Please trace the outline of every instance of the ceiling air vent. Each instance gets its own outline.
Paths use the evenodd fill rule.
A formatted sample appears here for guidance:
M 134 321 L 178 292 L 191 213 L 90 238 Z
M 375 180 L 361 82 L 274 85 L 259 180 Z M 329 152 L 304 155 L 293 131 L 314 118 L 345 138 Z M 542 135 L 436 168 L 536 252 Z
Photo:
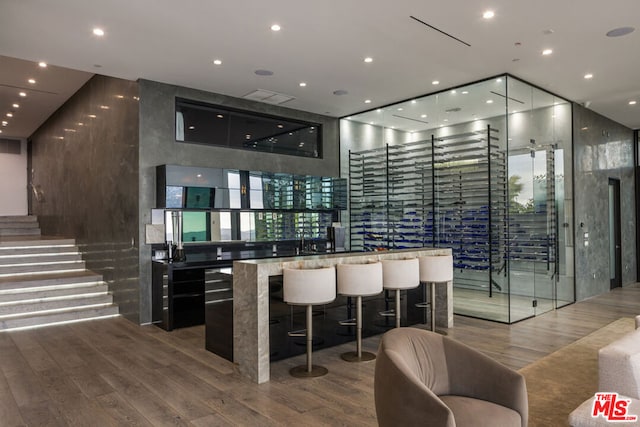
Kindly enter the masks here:
M 0 154 L 12 154 L 21 155 L 21 140 L 16 139 L 0 138 Z
M 271 104 L 278 105 L 285 103 L 291 100 L 295 99 L 295 97 L 288 95 L 284 94 L 261 89 L 258 89 L 243 96 L 243 98 L 256 101 L 263 102 Z

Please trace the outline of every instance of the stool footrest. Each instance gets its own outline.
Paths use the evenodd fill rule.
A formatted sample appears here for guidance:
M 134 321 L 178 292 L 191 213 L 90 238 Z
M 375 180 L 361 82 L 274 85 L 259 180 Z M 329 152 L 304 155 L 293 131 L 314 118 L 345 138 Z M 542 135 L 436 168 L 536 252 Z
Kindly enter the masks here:
M 302 329 L 300 330 L 290 331 L 288 332 L 288 336 L 293 337 L 306 337 L 307 335 L 307 331 L 306 329 Z
M 379 312 L 379 315 L 382 316 L 386 316 L 391 317 L 395 316 L 395 310 L 391 309 L 392 310 L 387 310 Z
M 357 325 L 355 317 L 350 319 L 342 320 L 343 321 L 338 321 L 339 325 L 344 326 L 353 326 Z
M 415 307 L 421 308 L 425 308 L 430 307 L 431 303 L 429 302 L 420 302 L 415 304 Z

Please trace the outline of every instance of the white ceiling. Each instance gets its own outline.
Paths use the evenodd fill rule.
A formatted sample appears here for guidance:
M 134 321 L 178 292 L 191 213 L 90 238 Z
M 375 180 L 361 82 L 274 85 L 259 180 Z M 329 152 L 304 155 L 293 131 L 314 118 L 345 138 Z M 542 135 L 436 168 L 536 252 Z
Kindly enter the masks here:
M 53 86 L 62 83 L 78 88 L 91 76 L 58 67 L 134 80 L 142 78 L 241 97 L 259 88 L 295 97 L 283 105 L 291 108 L 339 117 L 504 73 L 510 73 L 568 99 L 588 104 L 592 109 L 630 127 L 640 129 L 640 104 L 629 106 L 629 100 L 640 100 L 640 0 L 618 0 L 606 3 L 599 0 L 542 0 L 526 2 L 518 0 L 447 0 L 349 1 L 339 0 L 305 1 L 296 0 L 242 1 L 111 0 L 102 2 L 81 0 L 0 0 L 0 56 L 0 83 L 0 115 L 12 109 L 14 86 L 46 92 L 63 92 Z M 35 113 L 46 101 L 28 97 L 1 134 L 22 137 L 30 135 L 53 110 Z M 29 61 L 45 61 L 52 65 L 40 73 L 36 85 L 25 82 L 33 73 L 21 66 L 5 67 L 13 58 Z M 637 27 L 633 33 L 619 38 L 605 37 L 608 30 L 625 26 Z M 410 18 L 414 16 L 471 45 L 465 45 Z M 489 9 L 496 11 L 493 20 L 482 19 L 482 11 Z M 106 34 L 102 39 L 92 34 L 93 27 L 102 27 Z M 45 76 L 52 71 L 69 73 L 49 80 Z M 255 75 L 257 69 L 273 71 L 271 76 Z M 283 28 L 277 33 L 269 29 L 274 22 Z M 34 111 L 32 120 L 26 120 L 27 106 Z M 544 48 L 554 49 L 551 56 L 540 55 Z M 333 95 L 335 90 L 346 90 L 347 95 Z M 222 65 L 213 65 L 213 59 L 222 59 Z M 582 78 L 587 73 L 593 73 L 593 80 Z M 367 56 L 374 58 L 370 64 L 362 61 Z

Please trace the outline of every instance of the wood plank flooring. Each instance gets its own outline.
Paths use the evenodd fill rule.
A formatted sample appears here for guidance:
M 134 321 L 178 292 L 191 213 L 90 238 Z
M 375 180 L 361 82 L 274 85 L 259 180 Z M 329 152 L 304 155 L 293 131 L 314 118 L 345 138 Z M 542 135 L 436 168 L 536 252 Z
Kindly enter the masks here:
M 376 425 L 373 391 L 374 362 L 351 364 L 340 360 L 339 353 L 353 349 L 354 343 L 314 352 L 314 362 L 329 368 L 328 376 L 312 379 L 295 379 L 288 374 L 289 367 L 304 363 L 304 356 L 272 363 L 270 383 L 256 385 L 241 377 L 233 364 L 204 350 L 204 327 L 194 327 L 167 332 L 154 326 L 139 326 L 121 318 L 114 318 L 24 331 L 0 333 L 0 424 L 4 426 L 162 426 L 166 425 L 221 426 L 275 426 L 286 425 L 369 426 Z M 448 330 L 450 336 L 476 348 L 514 369 L 519 369 L 621 317 L 632 317 L 640 313 L 640 285 L 636 284 L 512 325 L 507 325 L 456 315 L 454 328 Z M 365 340 L 365 350 L 376 351 L 379 337 Z

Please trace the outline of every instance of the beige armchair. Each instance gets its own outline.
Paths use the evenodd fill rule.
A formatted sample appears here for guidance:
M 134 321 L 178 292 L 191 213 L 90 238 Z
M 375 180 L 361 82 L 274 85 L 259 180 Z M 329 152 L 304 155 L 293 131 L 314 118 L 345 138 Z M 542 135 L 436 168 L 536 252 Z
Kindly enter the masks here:
M 484 427 L 513 426 L 526 427 L 528 422 L 528 402 L 525 380 L 523 376 L 464 344 L 430 331 L 412 328 L 398 328 L 386 332 L 381 340 L 376 363 L 374 388 L 377 417 L 380 426 L 463 426 Z

